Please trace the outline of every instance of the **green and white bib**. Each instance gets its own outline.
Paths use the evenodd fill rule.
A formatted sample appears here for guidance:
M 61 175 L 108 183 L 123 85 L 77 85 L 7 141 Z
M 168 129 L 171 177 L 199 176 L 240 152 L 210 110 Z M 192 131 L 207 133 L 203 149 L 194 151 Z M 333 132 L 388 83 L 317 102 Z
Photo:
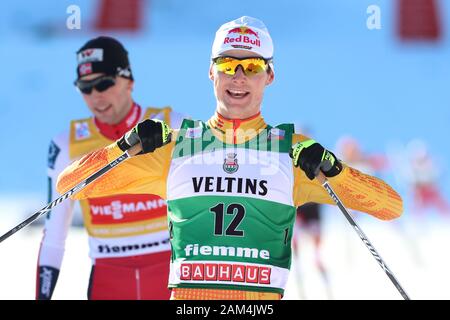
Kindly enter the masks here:
M 211 288 L 276 292 L 283 294 L 288 277 L 291 260 L 291 242 L 295 213 L 292 194 L 294 182 L 292 161 L 289 156 L 292 141 L 293 125 L 286 124 L 261 130 L 254 138 L 242 144 L 226 144 L 215 137 L 206 123 L 190 120 L 184 120 L 176 142 L 167 183 L 168 222 L 171 236 L 172 257 L 169 281 L 169 287 Z

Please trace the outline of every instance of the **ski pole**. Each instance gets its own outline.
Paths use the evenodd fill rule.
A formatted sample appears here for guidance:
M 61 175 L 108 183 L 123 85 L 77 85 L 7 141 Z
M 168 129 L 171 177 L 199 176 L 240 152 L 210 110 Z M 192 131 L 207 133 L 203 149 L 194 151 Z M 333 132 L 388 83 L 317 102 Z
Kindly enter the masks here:
M 53 201 L 37 212 L 32 215 L 9 231 L 4 234 L 0 237 L 0 243 L 8 238 L 23 228 L 27 226 L 55 207 L 68 198 L 73 195 L 77 193 L 88 185 L 93 182 L 106 173 L 127 159 L 139 153 L 142 149 L 140 143 L 138 143 L 125 152 L 120 156 L 96 172 L 94 173 L 58 198 Z
M 392 272 L 388 267 L 366 236 L 362 230 L 358 225 L 344 206 L 342 202 L 332 188 L 323 173 L 320 170 L 319 173 L 316 177 L 322 185 L 326 190 L 330 196 L 337 205 L 346 218 L 353 227 L 359 236 L 376 260 L 397 289 L 402 296 L 406 300 L 410 300 L 409 296 L 402 287 Z

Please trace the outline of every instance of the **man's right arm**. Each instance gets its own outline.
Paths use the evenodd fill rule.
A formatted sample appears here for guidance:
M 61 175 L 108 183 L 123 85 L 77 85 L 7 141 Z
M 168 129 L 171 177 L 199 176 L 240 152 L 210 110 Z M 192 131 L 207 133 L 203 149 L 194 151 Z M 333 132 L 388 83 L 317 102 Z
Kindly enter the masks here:
M 90 184 L 71 198 L 76 199 L 83 199 L 87 198 L 126 193 L 131 194 L 155 194 L 165 198 L 166 196 L 166 180 L 170 165 L 171 156 L 174 145 L 175 138 L 174 136 L 171 143 L 166 142 L 161 147 L 161 144 L 147 153 L 131 157 Z M 62 194 L 69 190 L 82 181 L 124 153 L 123 138 L 106 147 L 90 153 L 86 155 L 66 168 L 58 177 L 57 188 L 58 192 Z M 144 146 L 146 142 L 144 139 Z
M 65 242 L 72 218 L 73 212 L 73 201 L 65 201 L 56 207 L 46 215 L 45 227 L 40 247 L 38 259 L 36 279 L 36 300 L 50 300 L 56 285 L 64 254 L 65 248 Z M 55 138 L 50 144 L 48 158 L 48 193 L 50 202 L 60 196 L 54 188 L 57 175 L 69 164 L 68 145 L 68 134 L 63 134 Z

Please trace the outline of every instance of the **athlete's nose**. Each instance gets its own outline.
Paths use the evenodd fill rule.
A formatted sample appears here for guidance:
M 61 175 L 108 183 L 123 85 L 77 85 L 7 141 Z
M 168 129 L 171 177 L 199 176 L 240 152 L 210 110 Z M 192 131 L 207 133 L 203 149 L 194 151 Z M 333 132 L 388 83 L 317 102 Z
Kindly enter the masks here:
M 246 80 L 246 75 L 245 75 L 243 67 L 240 65 L 239 64 L 236 68 L 235 73 L 233 76 L 233 80 Z

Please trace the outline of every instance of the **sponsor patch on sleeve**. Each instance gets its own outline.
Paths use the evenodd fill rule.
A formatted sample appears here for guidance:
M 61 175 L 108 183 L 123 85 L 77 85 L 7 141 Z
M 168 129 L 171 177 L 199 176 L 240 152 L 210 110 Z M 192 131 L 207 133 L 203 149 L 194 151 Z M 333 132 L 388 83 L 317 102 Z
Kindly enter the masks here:
M 186 131 L 185 137 L 188 138 L 195 139 L 201 137 L 202 133 L 202 128 L 200 127 L 196 127 L 192 128 L 188 128 Z
M 75 124 L 75 140 L 81 140 L 89 138 L 91 134 L 89 128 L 89 124 L 86 122 L 78 122 L 76 123 Z
M 284 140 L 285 135 L 285 131 L 281 129 L 276 128 L 272 128 L 270 131 L 269 135 L 269 139 L 278 140 Z

